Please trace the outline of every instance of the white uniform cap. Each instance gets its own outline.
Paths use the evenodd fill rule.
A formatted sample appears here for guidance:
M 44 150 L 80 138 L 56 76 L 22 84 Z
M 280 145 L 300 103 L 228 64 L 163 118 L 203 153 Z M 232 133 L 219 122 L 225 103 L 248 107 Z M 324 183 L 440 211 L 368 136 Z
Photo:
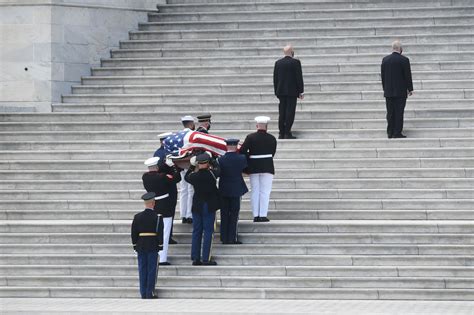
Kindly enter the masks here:
M 182 117 L 181 116 L 181 121 L 183 122 L 188 121 L 192 121 L 194 122 L 195 120 L 193 116 L 187 115 Z
M 269 120 L 270 122 L 270 117 L 264 116 L 257 116 L 256 118 L 255 116 L 255 121 L 259 124 L 268 124 Z
M 162 140 L 172 135 L 174 133 L 170 132 L 167 132 L 159 134 L 156 136 L 161 140 Z
M 157 165 L 160 159 L 159 157 L 154 157 L 147 159 L 144 163 L 144 165 L 148 167 Z

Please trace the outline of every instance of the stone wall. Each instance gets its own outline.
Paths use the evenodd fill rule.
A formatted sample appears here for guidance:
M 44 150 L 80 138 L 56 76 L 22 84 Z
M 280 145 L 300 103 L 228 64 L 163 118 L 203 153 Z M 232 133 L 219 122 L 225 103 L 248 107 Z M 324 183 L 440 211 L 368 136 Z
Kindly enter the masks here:
M 90 74 L 90 68 L 99 64 L 101 58 L 109 56 L 109 50 L 118 46 L 120 40 L 127 40 L 129 31 L 137 28 L 139 22 L 147 21 L 147 12 L 156 10 L 156 4 L 166 0 L 19 0 L 0 0 L 0 111 L 51 111 L 51 103 L 60 101 L 61 95 L 70 91 L 71 85 L 80 82 L 81 76 Z

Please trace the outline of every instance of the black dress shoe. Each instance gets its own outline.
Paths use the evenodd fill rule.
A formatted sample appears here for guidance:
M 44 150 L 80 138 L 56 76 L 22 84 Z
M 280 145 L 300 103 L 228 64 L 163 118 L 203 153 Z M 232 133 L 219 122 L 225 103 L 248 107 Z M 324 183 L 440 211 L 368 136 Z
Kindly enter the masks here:
M 242 242 L 237 240 L 238 241 L 235 241 L 231 244 L 234 244 L 238 245 L 242 244 Z
M 147 299 L 158 299 L 158 296 L 156 295 L 152 295 L 152 296 Z
M 173 244 L 177 244 L 179 243 L 175 240 L 171 238 L 170 237 L 169 244 L 175 245 Z
M 202 265 L 209 266 L 213 266 L 217 265 L 217 262 L 210 260 L 212 261 L 204 261 L 203 260 Z
M 193 267 L 194 266 L 202 265 L 202 262 L 199 260 L 194 260 L 192 263 Z
M 254 217 L 253 222 L 260 222 L 260 217 Z
M 391 135 L 387 135 L 387 136 L 390 140 L 393 136 Z
M 269 222 L 270 220 L 266 217 L 260 217 L 260 221 L 258 222 Z
M 169 262 L 160 262 L 159 265 L 162 266 L 171 265 Z
M 191 218 L 187 218 L 186 221 L 186 223 L 191 224 L 193 223 L 193 219 Z
M 286 136 L 285 134 L 285 139 L 297 139 L 297 137 L 296 137 L 291 134 L 287 134 Z
M 280 134 L 278 138 L 279 139 L 285 139 L 285 136 Z
M 399 135 L 392 136 L 392 138 L 406 138 L 406 136 L 402 134 L 397 134 Z
M 187 223 L 187 218 L 182 218 L 182 223 L 184 223 L 182 224 Z

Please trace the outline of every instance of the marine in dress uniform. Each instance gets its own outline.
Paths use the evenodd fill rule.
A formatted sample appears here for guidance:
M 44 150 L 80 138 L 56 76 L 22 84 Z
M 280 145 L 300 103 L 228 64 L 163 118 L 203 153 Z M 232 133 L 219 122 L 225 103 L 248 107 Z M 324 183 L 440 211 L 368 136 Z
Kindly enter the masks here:
M 216 184 L 220 171 L 217 162 L 210 168 L 210 155 L 204 153 L 192 158 L 190 167 L 185 176 L 185 180 L 194 186 L 193 204 L 192 208 L 193 216 L 193 224 L 192 241 L 191 258 L 194 265 L 218 265 L 215 261 L 211 260 L 211 251 L 214 229 L 216 211 L 220 208 L 220 203 L 219 192 Z
M 157 269 L 158 251 L 162 250 L 163 242 L 163 222 L 162 217 L 158 215 L 154 210 L 155 198 L 155 193 L 149 192 L 140 197 L 145 201 L 145 210 L 135 215 L 131 227 L 131 236 L 133 247 L 137 253 L 139 274 L 140 292 L 142 299 L 156 299 L 155 291 L 155 287 L 157 275 Z
M 382 84 L 386 100 L 387 116 L 386 114 L 387 124 L 387 134 L 388 138 L 406 138 L 406 136 L 402 134 L 404 115 L 404 111 L 406 104 L 407 96 L 411 96 L 413 91 L 413 86 L 410 62 L 408 58 L 402 55 L 403 50 L 400 41 L 396 41 L 392 43 L 392 54 L 383 58 L 381 66 L 381 74 Z
M 247 168 L 247 160 L 246 156 L 237 152 L 237 148 L 239 139 L 226 139 L 227 151 L 226 153 L 218 159 L 221 172 L 219 179 L 219 189 L 221 197 L 221 224 L 220 226 L 221 240 L 223 244 L 242 244 L 237 238 L 237 227 L 240 209 L 241 197 L 249 191 L 242 176 L 242 172 Z
M 159 168 L 160 172 L 167 174 L 173 174 L 172 168 L 165 164 L 167 154 L 168 154 L 163 145 L 165 139 L 174 134 L 171 132 L 166 132 L 158 135 L 158 137 L 160 140 L 160 148 L 157 149 L 154 154 L 154 157 L 160 157 L 159 164 Z M 172 191 L 170 192 L 170 196 L 173 208 L 176 208 L 177 202 L 177 198 L 178 194 L 176 185 L 174 185 Z M 172 238 L 173 234 L 173 226 L 172 224 L 170 235 L 169 244 L 177 244 L 177 242 Z M 174 222 L 174 214 L 173 218 L 172 222 Z
M 294 54 L 293 47 L 289 45 L 283 48 L 285 57 L 281 58 L 275 63 L 273 76 L 274 92 L 279 100 L 279 139 L 295 139 L 291 132 L 291 129 L 294 121 L 297 101 L 297 98 L 304 99 L 304 87 L 301 63 L 298 59 L 293 58 Z
M 208 134 L 208 131 L 211 127 L 211 114 L 205 114 L 203 115 L 197 116 L 198 121 L 199 125 L 197 129 L 195 130 L 197 131 Z
M 267 222 L 270 220 L 267 217 L 269 202 L 273 178 L 275 171 L 274 169 L 273 158 L 276 152 L 277 142 L 275 137 L 267 132 L 267 125 L 270 118 L 265 116 L 260 116 L 255 118 L 257 125 L 257 132 L 248 135 L 240 149 L 240 153 L 245 154 L 248 160 L 248 166 L 247 173 L 249 173 L 251 188 L 251 200 L 254 222 Z
M 182 179 L 180 183 L 180 212 L 182 223 L 192 224 L 193 220 L 192 219 L 192 205 L 193 195 L 194 191 L 192 185 L 185 181 L 184 179 L 187 169 L 181 170 L 181 175 Z M 183 131 L 191 131 L 195 130 L 195 118 L 189 115 L 187 115 L 180 118 L 184 128 Z
M 148 167 L 149 171 L 143 174 L 142 179 L 144 187 L 148 192 L 152 192 L 156 193 L 154 210 L 163 217 L 164 226 L 163 241 L 163 249 L 160 253 L 160 265 L 169 265 L 167 257 L 170 235 L 175 209 L 173 206 L 173 202 L 170 195 L 171 195 L 173 188 L 181 179 L 180 173 L 178 171 L 175 166 L 167 165 L 173 170 L 173 174 L 160 173 L 158 164 L 160 159 L 156 157 L 145 160 L 144 164 Z

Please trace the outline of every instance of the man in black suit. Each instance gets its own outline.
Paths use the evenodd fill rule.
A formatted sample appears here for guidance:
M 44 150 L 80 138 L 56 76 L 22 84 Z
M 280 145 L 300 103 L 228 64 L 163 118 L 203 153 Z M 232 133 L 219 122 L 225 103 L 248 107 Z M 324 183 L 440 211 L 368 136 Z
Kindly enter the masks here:
M 295 139 L 291 132 L 291 130 L 294 120 L 297 101 L 297 98 L 304 99 L 304 87 L 301 63 L 298 59 L 293 58 L 294 54 L 293 46 L 288 45 L 283 48 L 285 57 L 280 59 L 275 63 L 273 77 L 274 87 L 274 91 L 279 100 L 279 139 Z
M 384 91 L 384 96 L 386 99 L 387 117 L 387 132 L 388 138 L 406 138 L 406 136 L 402 134 L 403 126 L 403 119 L 407 96 L 411 96 L 413 92 L 413 87 L 410 63 L 409 58 L 402 56 L 402 47 L 400 41 L 394 41 L 392 44 L 392 54 L 385 57 L 383 59 L 381 67 L 381 74 L 382 84 Z
M 134 250 L 137 252 L 140 288 L 140 292 L 142 299 L 156 299 L 155 289 L 157 270 L 158 251 L 162 250 L 163 244 L 163 222 L 162 217 L 158 215 L 154 210 L 156 193 L 152 192 L 148 192 L 141 197 L 145 203 L 145 210 L 135 215 L 131 227 L 131 237 Z

